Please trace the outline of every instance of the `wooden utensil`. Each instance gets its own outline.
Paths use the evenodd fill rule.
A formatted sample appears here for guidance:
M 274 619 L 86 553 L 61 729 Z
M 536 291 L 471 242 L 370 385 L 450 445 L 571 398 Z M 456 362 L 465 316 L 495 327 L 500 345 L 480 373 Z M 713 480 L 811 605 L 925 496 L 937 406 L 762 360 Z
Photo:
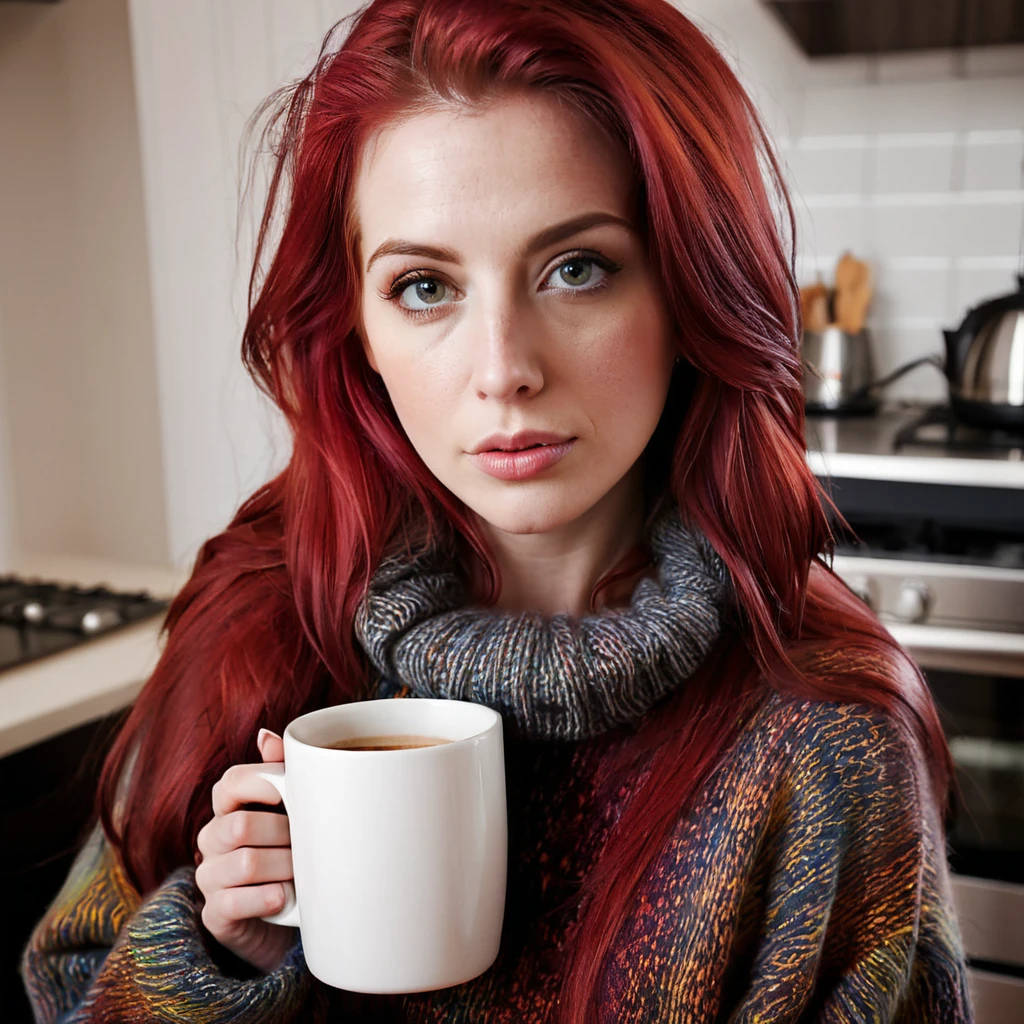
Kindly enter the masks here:
M 855 334 L 862 330 L 873 292 L 871 282 L 867 280 L 862 282 L 860 286 L 848 295 L 847 308 L 848 321 L 846 329 Z
M 829 292 L 826 286 L 820 281 L 812 285 L 801 288 L 801 299 L 803 322 L 804 329 L 808 331 L 821 332 L 827 327 L 829 322 L 828 307 Z
M 856 334 L 862 329 L 872 294 L 871 279 L 871 269 L 868 264 L 855 258 L 848 252 L 844 252 L 837 265 L 835 275 L 835 321 L 841 329 L 849 333 Z

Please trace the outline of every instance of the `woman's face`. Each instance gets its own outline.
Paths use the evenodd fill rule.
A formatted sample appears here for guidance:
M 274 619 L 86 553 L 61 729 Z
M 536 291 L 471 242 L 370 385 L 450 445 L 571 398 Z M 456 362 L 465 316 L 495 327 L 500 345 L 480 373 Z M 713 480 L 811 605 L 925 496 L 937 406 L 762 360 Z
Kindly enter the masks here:
M 486 522 L 509 533 L 547 533 L 573 522 L 605 500 L 621 507 L 622 488 L 639 488 L 639 473 L 630 473 L 653 432 L 663 408 L 675 354 L 668 314 L 631 217 L 631 170 L 625 156 L 581 117 L 548 96 L 507 97 L 473 113 L 431 112 L 386 130 L 366 150 L 355 190 L 362 274 L 362 329 L 367 358 L 381 376 L 409 441 L 438 480 Z M 511 435 L 524 430 L 542 431 L 567 444 L 533 455 L 474 455 L 479 448 L 516 447 L 516 440 L 489 442 L 493 434 Z

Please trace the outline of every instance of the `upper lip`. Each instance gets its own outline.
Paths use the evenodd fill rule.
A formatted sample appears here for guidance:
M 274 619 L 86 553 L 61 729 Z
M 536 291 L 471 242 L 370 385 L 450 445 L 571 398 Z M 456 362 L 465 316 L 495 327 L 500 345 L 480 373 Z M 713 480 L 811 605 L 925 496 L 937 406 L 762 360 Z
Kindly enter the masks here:
M 573 438 L 564 434 L 538 430 L 521 430 L 514 433 L 493 433 L 485 438 L 468 453 L 476 454 L 497 449 L 506 450 L 520 450 L 536 444 L 545 444 L 562 443 Z

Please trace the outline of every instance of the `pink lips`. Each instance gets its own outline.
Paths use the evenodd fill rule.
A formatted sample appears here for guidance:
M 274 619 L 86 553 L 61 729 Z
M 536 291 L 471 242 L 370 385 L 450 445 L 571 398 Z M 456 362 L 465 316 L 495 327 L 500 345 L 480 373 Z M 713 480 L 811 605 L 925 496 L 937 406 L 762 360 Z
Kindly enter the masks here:
M 469 457 L 482 472 L 501 480 L 525 480 L 554 465 L 567 455 L 574 445 L 576 437 L 565 441 L 518 451 L 504 451 L 496 450 L 467 453 Z

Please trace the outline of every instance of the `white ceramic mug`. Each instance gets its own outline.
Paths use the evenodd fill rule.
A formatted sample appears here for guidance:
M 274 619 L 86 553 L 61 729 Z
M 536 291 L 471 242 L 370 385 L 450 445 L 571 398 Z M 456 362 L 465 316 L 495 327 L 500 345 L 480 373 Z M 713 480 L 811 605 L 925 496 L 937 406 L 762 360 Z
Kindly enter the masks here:
M 285 909 L 265 920 L 300 927 L 306 963 L 313 975 L 329 985 L 356 992 L 391 993 L 426 991 L 460 984 L 485 972 L 497 957 L 503 917 L 507 868 L 507 823 L 501 715 L 483 705 L 453 700 L 394 698 L 344 704 L 309 713 L 292 721 L 283 732 L 285 765 L 269 764 L 262 775 L 280 791 L 290 821 L 294 880 Z M 434 746 L 385 751 L 332 750 L 324 745 L 346 739 L 388 735 L 428 736 L 452 741 Z

